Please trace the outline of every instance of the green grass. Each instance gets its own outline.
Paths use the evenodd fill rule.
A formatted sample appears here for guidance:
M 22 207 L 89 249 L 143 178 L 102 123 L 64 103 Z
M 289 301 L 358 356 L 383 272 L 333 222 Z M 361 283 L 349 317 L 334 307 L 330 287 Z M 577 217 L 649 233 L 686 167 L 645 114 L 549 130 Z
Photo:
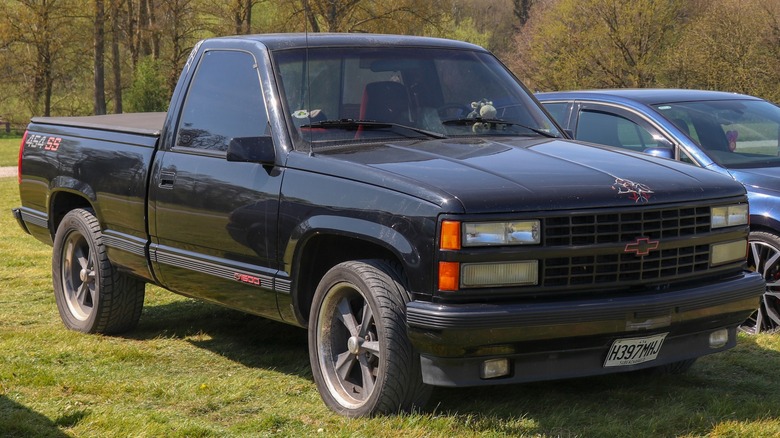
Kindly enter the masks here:
M 741 336 L 735 350 L 700 359 L 686 376 L 654 376 L 636 373 L 553 382 L 471 389 L 436 389 L 426 410 L 417 414 L 365 419 L 344 419 L 327 410 L 319 398 L 309 370 L 305 331 L 184 298 L 150 286 L 139 328 L 126 336 L 111 337 L 81 334 L 64 329 L 59 320 L 50 282 L 51 248 L 22 233 L 7 210 L 19 204 L 14 178 L 0 178 L 0 265 L 0 436 L 81 437 L 366 436 L 389 437 L 515 436 L 552 437 L 698 436 L 729 437 L 780 435 L 780 335 Z
M 0 167 L 11 166 L 16 166 L 17 164 L 21 138 L 0 138 Z

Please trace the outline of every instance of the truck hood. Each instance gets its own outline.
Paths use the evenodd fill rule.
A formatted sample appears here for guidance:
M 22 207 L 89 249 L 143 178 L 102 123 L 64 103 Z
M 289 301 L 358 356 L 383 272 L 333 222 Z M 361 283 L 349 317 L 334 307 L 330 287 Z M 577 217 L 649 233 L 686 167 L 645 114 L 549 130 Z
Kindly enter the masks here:
M 509 212 L 674 203 L 744 195 L 746 189 L 729 177 L 707 170 L 677 162 L 600 146 L 555 139 L 529 139 L 513 137 L 506 139 L 466 138 L 364 145 L 315 153 L 318 157 L 332 159 L 342 163 L 333 169 L 338 176 L 357 180 L 426 198 L 441 205 L 458 201 L 466 213 Z
M 766 168 L 734 169 L 729 169 L 728 172 L 738 181 L 742 183 L 746 186 L 748 191 L 773 192 L 780 192 L 780 167 L 768 167 Z

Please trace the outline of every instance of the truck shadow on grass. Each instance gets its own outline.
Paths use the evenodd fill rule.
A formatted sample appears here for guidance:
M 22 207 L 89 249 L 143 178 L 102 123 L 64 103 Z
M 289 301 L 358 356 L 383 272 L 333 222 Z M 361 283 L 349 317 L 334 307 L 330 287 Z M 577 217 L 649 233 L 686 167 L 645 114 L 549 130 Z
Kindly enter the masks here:
M 184 300 L 165 305 L 145 307 L 138 328 L 126 334 L 127 338 L 135 339 L 174 338 L 183 339 L 196 346 L 211 351 L 248 367 L 273 369 L 285 373 L 312 380 L 308 359 L 307 333 L 304 329 L 196 300 Z
M 641 371 L 558 381 L 470 388 L 435 388 L 429 403 L 420 414 L 437 418 L 445 417 L 472 431 L 491 433 L 498 431 L 511 435 L 596 436 L 658 436 L 703 435 L 725 433 L 771 435 L 780 434 L 780 379 L 776 379 L 776 370 L 780 369 L 780 352 L 758 344 L 755 337 L 741 336 L 737 347 L 730 351 L 700 358 L 688 373 L 679 375 L 659 375 Z M 309 365 L 306 330 L 201 302 L 188 300 L 165 305 L 145 308 L 139 327 L 127 337 L 134 339 L 179 338 L 249 367 L 266 368 L 312 380 Z
M 72 416 L 62 417 L 54 421 L 41 414 L 30 409 L 11 400 L 5 396 L 0 395 L 0 436 L 17 437 L 65 438 L 69 436 L 61 431 L 57 426 L 66 427 L 71 427 L 74 423 Z

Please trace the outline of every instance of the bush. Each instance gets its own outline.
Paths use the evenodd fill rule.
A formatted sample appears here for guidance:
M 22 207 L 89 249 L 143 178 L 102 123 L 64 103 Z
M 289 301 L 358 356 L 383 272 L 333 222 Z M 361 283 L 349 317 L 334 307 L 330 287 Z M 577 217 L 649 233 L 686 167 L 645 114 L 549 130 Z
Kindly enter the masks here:
M 132 112 L 145 112 L 166 111 L 169 103 L 169 96 L 165 81 L 165 76 L 161 73 L 163 70 L 161 61 L 150 58 L 144 58 L 139 62 L 134 76 L 133 83 L 125 97 L 125 103 L 127 111 Z

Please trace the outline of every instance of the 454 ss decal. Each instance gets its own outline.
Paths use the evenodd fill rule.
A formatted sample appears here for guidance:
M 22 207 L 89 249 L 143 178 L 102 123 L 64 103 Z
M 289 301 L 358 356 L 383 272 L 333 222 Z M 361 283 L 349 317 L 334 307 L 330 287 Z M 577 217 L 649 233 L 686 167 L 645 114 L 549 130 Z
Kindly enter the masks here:
M 57 151 L 60 146 L 62 141 L 62 137 L 58 137 L 43 135 L 34 134 L 32 135 L 28 135 L 24 144 L 25 149 L 40 149 L 48 151 Z

